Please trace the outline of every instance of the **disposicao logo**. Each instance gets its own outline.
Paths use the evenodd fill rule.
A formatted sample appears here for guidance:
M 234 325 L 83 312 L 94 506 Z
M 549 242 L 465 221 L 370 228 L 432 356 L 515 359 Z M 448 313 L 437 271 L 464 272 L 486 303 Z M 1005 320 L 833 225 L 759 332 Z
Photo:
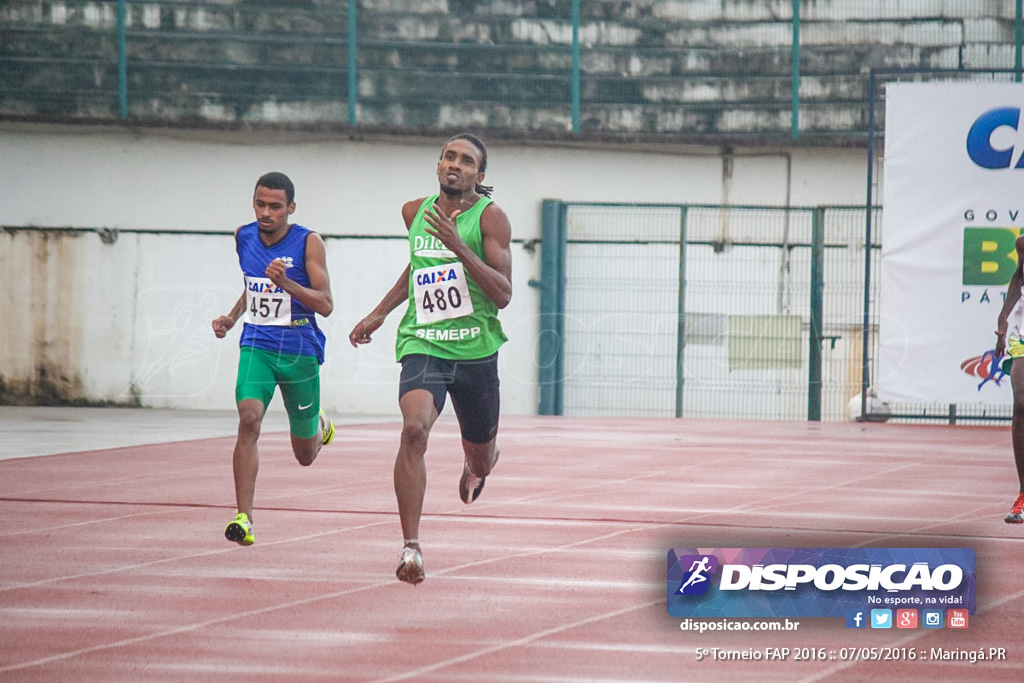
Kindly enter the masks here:
M 688 565 L 689 569 L 684 572 L 682 583 L 677 591 L 681 595 L 702 595 L 706 593 L 711 584 L 709 575 L 716 571 L 719 559 L 714 555 L 691 555 L 678 558 L 679 565 L 683 567 Z
M 941 608 L 957 608 L 972 614 L 975 608 L 975 555 L 972 549 L 904 548 L 718 548 L 712 549 L 679 548 L 668 551 L 667 588 L 667 607 L 670 615 L 676 617 L 850 617 L 856 612 L 873 616 L 873 610 Z

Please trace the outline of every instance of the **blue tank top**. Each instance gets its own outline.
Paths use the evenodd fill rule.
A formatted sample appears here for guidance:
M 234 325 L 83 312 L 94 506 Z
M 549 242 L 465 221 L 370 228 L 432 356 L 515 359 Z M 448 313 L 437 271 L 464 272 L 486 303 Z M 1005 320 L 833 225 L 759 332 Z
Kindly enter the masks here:
M 240 346 L 248 346 L 275 353 L 314 356 L 323 364 L 326 337 L 316 324 L 315 313 L 272 283 L 265 275 L 266 268 L 272 260 L 280 257 L 291 264 L 287 271 L 288 278 L 305 287 L 310 287 L 310 280 L 305 267 L 306 243 L 310 229 L 293 223 L 284 238 L 270 246 L 265 246 L 260 238 L 257 222 L 242 226 L 236 233 L 236 247 L 246 286 L 246 303 L 245 322 L 240 339 Z

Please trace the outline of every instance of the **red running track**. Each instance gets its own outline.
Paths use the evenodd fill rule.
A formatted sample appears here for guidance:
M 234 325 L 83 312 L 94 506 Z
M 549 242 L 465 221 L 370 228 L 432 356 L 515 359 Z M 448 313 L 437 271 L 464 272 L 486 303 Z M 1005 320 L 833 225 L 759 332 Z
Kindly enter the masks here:
M 634 419 L 505 417 L 501 430 L 502 457 L 480 500 L 468 507 L 457 498 L 462 462 L 455 424 L 443 418 L 432 436 L 422 534 L 427 580 L 414 588 L 393 577 L 402 541 L 390 476 L 399 425 L 344 426 L 313 467 L 303 469 L 291 458 L 286 434 L 264 434 L 257 495 L 256 544 L 246 549 L 225 541 L 221 530 L 234 513 L 230 461 L 233 438 L 223 438 L 0 461 L 0 681 L 733 681 L 1022 680 L 1024 650 L 1019 633 L 1024 616 L 1024 528 L 1001 521 L 1017 490 L 1007 428 Z M 684 632 L 666 610 L 666 552 L 673 547 L 855 547 L 974 547 L 978 566 L 977 611 L 966 630 L 848 631 L 842 619 L 803 620 L 796 632 Z M 755 661 L 698 659 L 699 649 L 758 653 L 773 648 L 891 648 L 923 654 L 913 661 L 786 660 Z M 1004 647 L 1003 661 L 932 661 L 932 648 L 961 653 Z

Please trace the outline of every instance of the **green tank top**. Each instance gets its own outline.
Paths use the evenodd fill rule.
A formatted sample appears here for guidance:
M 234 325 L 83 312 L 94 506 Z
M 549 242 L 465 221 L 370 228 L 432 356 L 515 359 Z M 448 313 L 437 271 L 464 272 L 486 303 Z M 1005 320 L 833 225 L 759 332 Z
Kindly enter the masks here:
M 409 354 L 426 354 L 450 360 L 473 360 L 493 355 L 507 339 L 497 317 L 498 307 L 465 273 L 462 264 L 442 242 L 427 232 L 423 212 L 439 198 L 436 194 L 425 199 L 419 208 L 409 229 L 410 269 L 408 306 L 397 332 L 396 353 L 398 360 Z M 473 252 L 483 259 L 484 255 L 480 224 L 481 213 L 493 201 L 483 196 L 471 208 L 457 216 L 456 223 L 459 234 Z

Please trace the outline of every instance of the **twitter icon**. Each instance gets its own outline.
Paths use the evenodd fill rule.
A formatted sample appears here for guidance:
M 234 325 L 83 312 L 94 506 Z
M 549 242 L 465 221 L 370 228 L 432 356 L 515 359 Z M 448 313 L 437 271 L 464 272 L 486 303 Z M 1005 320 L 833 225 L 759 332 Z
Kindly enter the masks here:
M 877 629 L 888 629 L 892 628 L 892 611 L 889 609 L 871 609 L 871 627 Z

